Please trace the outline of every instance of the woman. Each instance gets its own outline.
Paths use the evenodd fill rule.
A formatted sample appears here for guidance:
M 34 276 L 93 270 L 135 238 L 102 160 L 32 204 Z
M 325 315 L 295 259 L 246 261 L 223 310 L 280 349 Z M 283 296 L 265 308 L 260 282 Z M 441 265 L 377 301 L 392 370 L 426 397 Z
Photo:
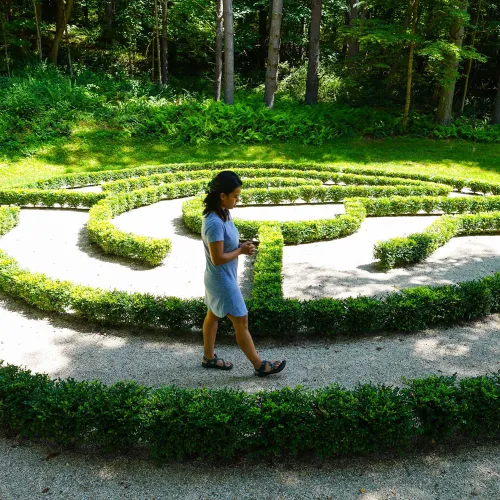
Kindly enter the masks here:
M 238 344 L 254 367 L 256 376 L 265 376 L 278 373 L 284 369 L 286 362 L 262 360 L 256 351 L 253 340 L 248 329 L 248 312 L 237 282 L 238 255 L 253 255 L 256 247 L 248 240 L 239 246 L 239 235 L 229 212 L 238 203 L 243 181 L 232 171 L 221 171 L 210 183 L 208 193 L 204 201 L 205 206 L 201 232 L 205 250 L 206 261 L 205 282 L 205 300 L 208 310 L 203 326 L 204 344 L 204 356 L 202 362 L 202 367 L 226 370 L 233 369 L 233 364 L 215 356 L 214 348 L 219 319 L 228 316 L 233 324 Z

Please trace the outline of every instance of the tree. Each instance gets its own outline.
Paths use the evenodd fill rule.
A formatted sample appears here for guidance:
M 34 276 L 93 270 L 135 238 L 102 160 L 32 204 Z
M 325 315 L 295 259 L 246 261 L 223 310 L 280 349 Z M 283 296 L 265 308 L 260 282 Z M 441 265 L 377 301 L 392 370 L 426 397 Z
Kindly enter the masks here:
M 359 0 L 349 0 L 349 25 L 351 26 L 358 18 L 358 8 Z M 355 37 L 351 37 L 348 42 L 347 58 L 350 59 L 356 56 L 358 47 L 358 41 Z
M 49 61 L 54 64 L 57 64 L 58 54 L 61 40 L 66 29 L 67 23 L 70 17 L 73 6 L 73 0 L 58 0 L 57 4 L 56 25 L 56 30 L 51 50 L 49 56 Z
M 154 0 L 154 32 L 156 40 L 157 47 L 158 61 L 158 69 L 159 83 L 162 84 L 161 60 L 160 38 L 159 34 L 158 7 L 158 0 Z M 154 55 L 153 57 L 153 69 L 154 67 Z M 153 43 L 154 45 L 154 40 Z
M 234 104 L 234 34 L 233 17 L 232 0 L 223 0 L 224 33 L 224 102 L 231 105 Z
M 406 95 L 403 119 L 402 122 L 402 126 L 406 127 L 408 120 L 411 98 L 411 92 L 413 72 L 413 65 L 415 41 L 414 37 L 416 35 L 418 16 L 418 8 L 419 0 L 410 0 L 408 9 L 409 13 L 409 18 L 411 19 L 412 33 L 413 38 L 411 38 L 408 61 L 407 80 Z
M 467 6 L 467 0 L 459 0 L 457 5 L 451 13 L 452 18 L 450 32 L 449 36 L 451 45 L 446 51 L 443 62 L 444 66 L 444 73 L 440 91 L 440 96 L 436 116 L 436 123 L 443 125 L 449 125 L 451 121 L 452 108 L 456 82 L 458 74 L 457 71 L 459 63 L 459 50 L 462 45 L 464 33 L 464 25 Z
M 311 18 L 309 34 L 309 53 L 305 100 L 306 104 L 316 104 L 318 99 L 318 86 L 319 88 L 318 72 L 320 48 L 320 31 L 322 7 L 322 0 L 312 0 L 311 9 Z
M 215 101 L 220 101 L 221 96 L 222 76 L 222 61 L 223 39 L 223 7 L 222 0 L 216 0 L 216 28 L 215 51 L 215 68 L 214 91 L 214 97 Z
M 40 27 L 41 19 L 41 3 L 37 2 L 36 0 L 32 0 L 33 3 L 35 20 L 36 30 L 37 51 L 40 59 L 40 63 L 44 62 L 43 61 L 42 47 L 41 38 Z
M 168 0 L 162 0 L 162 25 L 161 48 L 161 81 L 163 85 L 168 85 L 168 54 L 167 31 L 167 18 Z
M 265 100 L 266 106 L 271 110 L 274 106 L 274 99 L 277 88 L 279 54 L 281 34 L 281 24 L 282 18 L 283 0 L 273 0 L 273 7 L 271 17 L 268 57 L 266 70 L 265 87 Z

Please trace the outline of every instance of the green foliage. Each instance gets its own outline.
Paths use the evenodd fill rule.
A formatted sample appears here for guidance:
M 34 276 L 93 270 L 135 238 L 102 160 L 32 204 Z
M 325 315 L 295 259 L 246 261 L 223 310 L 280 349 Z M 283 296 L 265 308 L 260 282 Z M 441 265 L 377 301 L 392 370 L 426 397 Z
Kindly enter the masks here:
M 0 236 L 5 234 L 17 225 L 19 221 L 20 209 L 17 207 L 8 207 L 0 206 Z
M 498 438 L 500 429 L 498 406 L 500 394 L 500 379 L 499 374 L 465 378 L 457 381 L 455 377 L 433 377 L 406 381 L 408 388 L 364 385 L 349 390 L 336 385 L 314 390 L 297 387 L 251 394 L 235 390 L 180 389 L 171 385 L 152 390 L 132 382 L 120 382 L 108 387 L 98 381 L 52 380 L 47 375 L 33 374 L 28 370 L 1 362 L 0 367 L 0 428 L 27 438 L 48 440 L 61 445 L 97 445 L 102 451 L 125 450 L 138 445 L 146 448 L 156 461 L 202 458 L 231 458 L 236 455 L 283 456 L 309 451 L 321 456 L 334 456 L 394 450 L 402 451 L 416 445 L 422 439 L 440 441 L 452 436 L 464 436 Z
M 62 207 L 77 208 L 86 208 L 91 207 L 104 198 L 107 194 L 101 193 L 73 192 L 66 190 L 58 190 L 22 189 L 0 189 L 0 204 L 8 205 L 53 207 L 57 205 Z

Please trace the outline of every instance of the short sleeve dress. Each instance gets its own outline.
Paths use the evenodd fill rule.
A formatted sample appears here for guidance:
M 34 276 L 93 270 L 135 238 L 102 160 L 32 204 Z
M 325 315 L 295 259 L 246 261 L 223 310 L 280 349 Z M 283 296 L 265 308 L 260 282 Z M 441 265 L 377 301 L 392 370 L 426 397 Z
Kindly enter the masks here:
M 210 311 L 217 317 L 222 318 L 229 314 L 236 317 L 245 316 L 248 312 L 237 281 L 238 259 L 216 266 L 212 263 L 208 244 L 218 241 L 224 241 L 224 252 L 231 252 L 239 247 L 239 234 L 230 215 L 225 223 L 216 213 L 212 212 L 203 217 L 201 234 L 204 245 L 206 261 L 206 268 L 204 276 L 205 290 L 205 303 Z

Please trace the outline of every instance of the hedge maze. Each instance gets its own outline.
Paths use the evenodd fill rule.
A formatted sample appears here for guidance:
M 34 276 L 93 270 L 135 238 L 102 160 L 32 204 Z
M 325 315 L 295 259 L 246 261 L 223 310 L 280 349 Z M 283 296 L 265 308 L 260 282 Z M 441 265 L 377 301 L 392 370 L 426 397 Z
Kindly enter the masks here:
M 443 286 L 422 286 L 391 293 L 380 298 L 364 297 L 341 299 L 296 300 L 283 298 L 282 277 L 283 246 L 345 237 L 357 231 L 366 217 L 430 214 L 444 214 L 421 233 L 377 243 L 373 252 L 384 270 L 421 261 L 456 235 L 500 233 L 500 184 L 467 181 L 463 179 L 375 170 L 343 169 L 315 164 L 257 164 L 241 162 L 217 162 L 198 164 L 176 164 L 61 176 L 12 189 L 0 189 L 0 236 L 17 225 L 21 206 L 76 208 L 89 209 L 88 236 L 107 253 L 138 260 L 152 266 L 160 264 L 172 247 L 172 241 L 124 232 L 115 227 L 112 220 L 121 213 L 162 200 L 189 197 L 182 206 L 183 220 L 188 228 L 199 235 L 202 217 L 202 197 L 208 182 L 219 169 L 234 169 L 244 181 L 241 204 L 344 203 L 345 213 L 333 218 L 297 222 L 234 220 L 242 239 L 258 239 L 252 297 L 247 301 L 251 331 L 258 335 L 334 336 L 413 330 L 477 318 L 500 311 L 500 273 L 479 280 Z M 500 428 L 499 404 L 500 380 L 498 376 L 473 377 L 459 381 L 452 377 L 437 377 L 409 382 L 409 389 L 366 386 L 350 391 L 334 386 L 323 390 L 290 389 L 249 395 L 239 391 L 184 390 L 173 387 L 152 391 L 132 383 L 105 387 L 97 382 L 54 381 L 10 365 L 0 365 L 0 426 L 30 437 L 50 438 L 62 443 L 96 442 L 106 448 L 145 443 L 156 459 L 253 453 L 267 445 L 265 455 L 311 450 L 324 455 L 406 447 L 419 438 L 437 439 L 457 434 L 498 436 Z M 21 268 L 15 260 L 0 250 L 0 290 L 41 310 L 67 314 L 100 324 L 158 328 L 160 332 L 200 331 L 206 309 L 202 300 L 104 290 L 59 280 Z M 101 184 L 103 193 L 85 193 L 70 188 Z M 465 197 L 449 197 L 450 192 L 466 189 L 472 194 Z M 288 431 L 279 424 L 285 419 L 292 426 Z M 230 331 L 229 323 L 221 323 L 222 331 Z

